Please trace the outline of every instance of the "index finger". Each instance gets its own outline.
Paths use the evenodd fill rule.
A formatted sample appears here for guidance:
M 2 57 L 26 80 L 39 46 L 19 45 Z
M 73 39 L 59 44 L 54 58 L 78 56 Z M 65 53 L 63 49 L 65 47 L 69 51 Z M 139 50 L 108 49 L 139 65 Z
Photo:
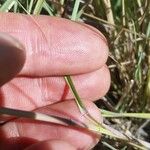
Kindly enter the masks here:
M 94 71 L 102 67 L 105 63 L 107 59 L 108 55 L 108 48 L 106 40 L 100 32 L 87 26 L 64 19 L 54 17 L 42 16 L 34 16 L 34 20 L 31 16 L 17 14 L 5 13 L 1 13 L 0 16 L 1 20 L 0 25 L 0 31 L 6 32 L 17 38 L 25 44 L 27 57 L 25 65 L 20 74 L 27 76 L 45 76 L 58 75 L 75 74 L 79 74 Z

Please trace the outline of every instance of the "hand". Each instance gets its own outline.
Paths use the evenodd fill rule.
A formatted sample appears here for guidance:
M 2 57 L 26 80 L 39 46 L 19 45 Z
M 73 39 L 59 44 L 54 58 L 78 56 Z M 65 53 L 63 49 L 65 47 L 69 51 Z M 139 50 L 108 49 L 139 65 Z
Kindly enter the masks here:
M 103 96 L 108 90 L 110 83 L 110 77 L 109 72 L 105 63 L 108 56 L 108 50 L 107 43 L 103 35 L 95 29 L 85 24 L 77 23 L 67 20 L 53 17 L 43 16 L 38 16 L 34 17 L 34 21 L 30 16 L 7 13 L 1 13 L 0 16 L 1 19 L 0 24 L 0 32 L 4 32 L 14 37 L 24 44 L 24 49 L 19 43 L 19 49 L 21 49 L 21 55 L 16 55 L 16 61 L 18 57 L 18 68 L 14 66 L 11 72 L 11 76 L 8 70 L 3 70 L 4 74 L 8 74 L 5 79 L 5 82 L 10 80 L 18 71 L 19 73 L 15 78 L 1 87 L 0 96 L 0 106 L 26 110 L 32 110 L 42 112 L 42 113 L 53 114 L 60 116 L 67 116 L 83 122 L 86 120 L 80 113 L 73 99 L 73 97 L 66 84 L 63 77 L 65 75 L 72 75 L 72 77 L 78 92 L 87 108 L 90 113 L 98 120 L 103 120 L 100 118 L 99 109 L 91 102 Z M 44 122 L 33 121 L 25 119 L 16 119 L 2 117 L 0 118 L 8 122 L 1 126 L 0 131 L 0 149 L 24 149 L 28 150 L 39 149 L 63 149 L 61 147 L 66 150 L 79 149 L 88 149 L 94 146 L 98 141 L 100 137 L 98 135 L 87 130 L 83 130 L 73 127 L 65 127 L 60 125 L 43 123 Z M 26 53 L 26 60 L 25 64 L 21 70 L 25 57 L 24 53 Z M 7 68 L 7 63 L 5 62 L 1 68 Z M 14 59 L 10 58 L 10 62 L 14 63 Z M 16 46 L 17 51 L 16 41 L 14 45 L 11 43 L 12 46 Z M 0 45 L 0 53 L 2 48 Z

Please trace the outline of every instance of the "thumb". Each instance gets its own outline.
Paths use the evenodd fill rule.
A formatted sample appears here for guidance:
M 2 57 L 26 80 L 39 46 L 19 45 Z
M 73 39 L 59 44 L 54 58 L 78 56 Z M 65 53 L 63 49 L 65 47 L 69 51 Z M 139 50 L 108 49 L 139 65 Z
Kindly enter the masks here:
M 25 49 L 21 43 L 17 40 L 11 36 L 8 35 L 3 33 L 0 33 L 0 86 L 1 86 L 10 80 L 18 73 L 19 73 L 23 66 L 25 62 Z

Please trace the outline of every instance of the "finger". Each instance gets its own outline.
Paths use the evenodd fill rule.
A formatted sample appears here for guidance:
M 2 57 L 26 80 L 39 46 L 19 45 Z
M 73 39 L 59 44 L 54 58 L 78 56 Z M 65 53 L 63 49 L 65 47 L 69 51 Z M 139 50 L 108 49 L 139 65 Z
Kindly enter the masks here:
M 72 93 L 66 83 L 63 77 L 51 77 L 47 78 L 18 78 L 14 79 L 9 83 L 5 85 L 1 89 L 1 95 L 3 95 L 1 99 L 1 106 L 11 107 L 26 110 L 32 110 L 38 107 L 40 107 L 51 104 L 56 102 L 74 98 L 73 94 Z M 85 99 L 94 101 L 105 95 L 109 88 L 110 82 L 110 75 L 108 70 L 106 66 L 94 72 L 89 73 L 75 76 L 73 76 L 73 80 L 76 88 L 80 96 L 83 100 Z
M 41 76 L 58 75 L 75 74 L 79 74 L 93 71 L 98 69 L 105 64 L 108 55 L 108 47 L 106 41 L 102 35 L 99 31 L 95 29 L 94 31 L 90 28 L 81 24 L 70 21 L 69 20 L 52 17 L 44 16 L 37 16 L 33 18 L 29 16 L 16 14 L 6 13 L 1 13 L 0 16 L 1 17 L 0 28 L 1 31 L 6 32 L 12 35 L 17 38 L 24 43 L 26 47 L 27 59 L 26 63 L 20 75 Z M 26 27 L 26 29 L 23 28 Z
M 76 148 L 72 145 L 69 143 L 62 140 L 49 140 L 51 141 L 46 141 L 42 142 L 32 145 L 24 150 L 42 150 L 40 149 L 47 150 L 58 150 L 63 148 L 65 150 L 76 150 Z
M 91 132 L 88 130 L 83 128 L 79 128 L 71 126 L 66 127 L 64 126 L 54 124 L 39 122 L 37 122 L 29 120 L 18 119 L 8 123 L 2 126 L 0 132 L 1 148 L 3 148 L 3 145 L 11 145 L 12 148 L 16 146 L 16 145 L 20 146 L 23 144 L 20 142 L 20 138 L 26 137 L 28 139 L 37 141 L 53 140 L 55 139 L 59 140 L 63 140 L 69 143 L 74 146 L 78 149 L 88 149 L 93 147 L 98 141 L 100 137 L 100 136 L 95 133 Z M 42 113 L 54 115 L 71 119 L 75 120 L 77 122 L 81 122 L 89 125 L 91 122 L 81 114 L 80 113 L 74 101 L 70 100 L 71 101 L 64 101 L 60 103 L 55 104 L 44 107 L 38 110 Z M 101 120 L 102 122 L 102 118 L 100 118 L 100 113 L 98 109 L 92 102 L 86 101 L 85 100 L 86 109 L 87 108 L 89 113 L 97 120 L 99 121 Z
M 1 86 L 5 83 L 12 79 L 22 68 L 24 64 L 25 60 L 25 51 L 23 46 L 19 41 L 15 39 L 11 36 L 3 33 L 0 33 L 0 86 Z

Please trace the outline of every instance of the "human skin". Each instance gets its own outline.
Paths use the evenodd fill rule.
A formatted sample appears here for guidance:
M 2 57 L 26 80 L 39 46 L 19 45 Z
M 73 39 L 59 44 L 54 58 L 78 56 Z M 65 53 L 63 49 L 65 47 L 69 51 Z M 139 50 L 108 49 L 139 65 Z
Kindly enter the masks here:
M 34 20 L 32 17 L 24 15 L 9 13 L 1 13 L 0 16 L 1 19 L 0 24 L 0 31 L 10 35 L 20 41 L 22 45 L 17 42 L 18 41 L 11 43 L 12 46 L 16 46 L 16 50 L 19 48 L 24 55 L 24 58 L 17 57 L 21 59 L 20 65 L 23 65 L 24 59 L 26 60 L 22 70 L 14 66 L 10 73 L 6 68 L 4 75 L 5 74 L 9 73 L 5 80 L 5 85 L 2 81 L 2 85 L 0 93 L 0 106 L 2 106 L 30 111 L 31 110 L 49 114 L 68 117 L 83 122 L 88 122 L 81 114 L 73 99 L 73 96 L 69 90 L 64 80 L 64 75 L 71 75 L 78 92 L 90 114 L 98 121 L 102 121 L 99 110 L 94 104 L 93 101 L 105 95 L 109 88 L 110 82 L 110 75 L 107 66 L 105 65 L 108 55 L 108 48 L 106 40 L 102 34 L 92 27 L 82 24 L 59 18 L 44 16 L 34 16 Z M 66 127 L 61 125 L 28 120 L 26 119 L 14 119 L 7 117 L 1 116 L 1 120 L 8 121 L 0 127 L 0 149 L 24 149 L 31 150 L 44 148 L 45 149 L 59 149 L 59 147 L 63 147 L 63 149 L 90 149 L 97 143 L 100 138 L 100 136 L 86 129 L 83 129 L 71 126 Z M 7 66 L 8 60 L 7 63 L 3 62 L 3 68 Z M 10 62 L 14 63 L 14 60 L 10 58 Z M 0 37 L 4 37 L 0 33 Z M 2 48 L 0 45 L 0 51 Z

